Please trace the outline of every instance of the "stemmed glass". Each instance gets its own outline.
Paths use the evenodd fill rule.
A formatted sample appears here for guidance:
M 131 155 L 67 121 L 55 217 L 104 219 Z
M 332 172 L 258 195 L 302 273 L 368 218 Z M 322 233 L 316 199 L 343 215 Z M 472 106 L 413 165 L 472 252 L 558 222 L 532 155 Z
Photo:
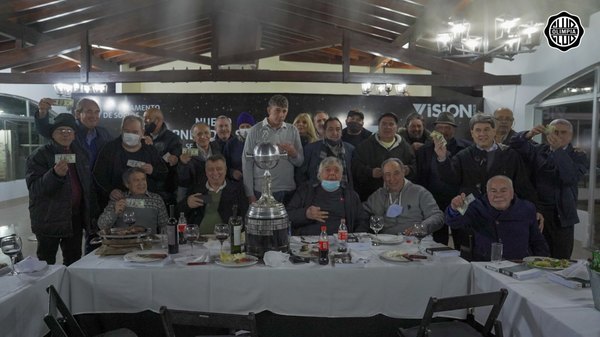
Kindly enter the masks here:
M 421 243 L 422 239 L 428 235 L 428 233 L 424 224 L 420 223 L 415 223 L 412 228 L 412 235 L 418 240 L 418 244 L 419 250 Z
M 15 235 L 12 235 L 1 239 L 0 243 L 1 249 L 3 253 L 9 257 L 11 261 L 11 273 L 8 275 L 17 275 L 14 266 L 14 260 L 17 255 L 21 252 L 22 246 L 22 241 L 20 237 Z
M 214 232 L 216 236 L 216 237 L 220 242 L 221 246 L 220 251 L 220 253 L 223 253 L 223 243 L 229 236 L 229 225 L 227 224 L 216 224 L 215 227 Z
M 126 225 L 131 226 L 132 226 L 136 223 L 135 210 L 126 208 L 123 213 L 123 221 Z
M 378 232 L 382 229 L 384 225 L 383 218 L 382 216 L 375 216 L 375 215 L 370 217 L 370 228 L 375 232 L 376 236 L 376 241 L 371 242 L 374 246 L 379 245 Z
M 198 240 L 200 235 L 200 233 L 199 226 L 195 224 L 187 224 L 184 231 L 184 236 L 186 240 L 190 243 L 191 251 L 190 256 L 191 256 L 195 255 L 193 254 L 194 242 Z

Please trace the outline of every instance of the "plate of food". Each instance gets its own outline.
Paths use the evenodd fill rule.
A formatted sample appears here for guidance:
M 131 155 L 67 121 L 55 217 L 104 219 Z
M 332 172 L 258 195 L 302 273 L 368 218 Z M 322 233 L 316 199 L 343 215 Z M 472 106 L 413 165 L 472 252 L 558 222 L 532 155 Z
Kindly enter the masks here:
M 534 256 L 528 256 L 522 260 L 527 263 L 528 266 L 541 269 L 552 270 L 561 270 L 567 268 L 574 263 L 566 259 L 557 259 L 548 257 Z
M 245 253 L 232 254 L 226 253 L 221 253 L 219 259 L 215 261 L 216 264 L 225 267 L 245 267 L 254 265 L 258 262 L 258 258 L 254 256 L 250 255 L 246 255 Z
M 99 234 L 102 237 L 106 239 L 129 239 L 143 237 L 147 236 L 151 231 L 145 227 L 141 226 L 132 226 L 128 227 L 120 227 L 110 228 L 110 234 L 101 231 Z
M 403 242 L 404 242 L 404 236 L 399 235 L 385 234 L 377 234 L 379 235 L 370 234 L 371 240 L 381 244 L 387 244 L 392 245 L 399 244 Z
M 299 247 L 293 248 L 291 250 L 293 255 L 294 255 L 305 258 L 314 258 L 318 257 L 319 253 L 317 245 L 307 244 L 303 244 Z
M 394 262 L 410 262 L 411 260 L 407 258 L 408 253 L 404 251 L 400 250 L 390 250 L 384 252 L 380 254 L 380 258 L 387 261 Z
M 154 262 L 164 260 L 169 255 L 163 250 L 142 250 L 140 251 L 136 251 L 128 253 L 124 255 L 124 260 L 129 262 L 142 263 Z

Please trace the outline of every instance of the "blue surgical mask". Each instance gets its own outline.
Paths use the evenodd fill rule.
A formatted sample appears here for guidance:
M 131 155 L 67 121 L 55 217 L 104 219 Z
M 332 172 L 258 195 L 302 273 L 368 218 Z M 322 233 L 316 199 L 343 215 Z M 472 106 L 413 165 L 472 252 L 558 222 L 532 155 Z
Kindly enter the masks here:
M 338 180 L 333 181 L 329 180 L 322 180 L 321 183 L 322 188 L 327 191 L 330 192 L 336 191 L 340 186 L 340 181 Z

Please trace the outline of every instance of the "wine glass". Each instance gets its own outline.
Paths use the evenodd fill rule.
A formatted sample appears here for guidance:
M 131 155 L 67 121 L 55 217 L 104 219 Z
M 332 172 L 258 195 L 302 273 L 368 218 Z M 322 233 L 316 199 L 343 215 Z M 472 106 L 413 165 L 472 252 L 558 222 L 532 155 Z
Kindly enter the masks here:
M 200 230 L 198 225 L 194 224 L 187 224 L 184 231 L 184 236 L 186 240 L 190 243 L 191 251 L 190 256 L 191 256 L 195 255 L 193 254 L 194 242 L 198 240 L 200 235 Z
M 130 208 L 126 208 L 123 213 L 123 222 L 128 226 L 132 226 L 136 223 L 135 210 Z
M 420 223 L 415 223 L 412 228 L 412 234 L 416 239 L 417 237 L 418 243 L 419 248 L 420 250 L 420 245 L 423 238 L 427 236 L 428 234 L 427 230 L 424 224 Z
M 214 232 L 216 236 L 216 237 L 220 242 L 221 246 L 220 251 L 222 254 L 223 250 L 223 243 L 229 236 L 229 225 L 227 224 L 216 224 L 215 227 Z
M 371 242 L 374 246 L 379 245 L 378 232 L 382 229 L 384 225 L 382 216 L 375 216 L 375 215 L 370 217 L 370 228 L 375 232 L 376 236 L 376 241 Z
M 21 252 L 22 246 L 22 241 L 20 237 L 15 235 L 10 235 L 12 236 L 4 237 L 0 242 L 2 252 L 10 258 L 11 262 L 11 271 L 10 275 L 17 275 L 14 266 L 14 260 L 17 255 Z

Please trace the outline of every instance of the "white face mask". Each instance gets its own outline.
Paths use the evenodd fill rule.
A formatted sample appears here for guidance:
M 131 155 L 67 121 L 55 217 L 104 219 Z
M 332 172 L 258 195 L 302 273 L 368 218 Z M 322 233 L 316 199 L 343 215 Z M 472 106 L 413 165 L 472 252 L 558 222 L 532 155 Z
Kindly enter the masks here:
M 247 136 L 250 129 L 248 128 L 244 129 L 237 129 L 235 133 L 239 136 L 245 139 Z
M 139 135 L 131 133 L 123 133 L 122 137 L 123 143 L 131 147 L 139 145 L 141 137 Z

